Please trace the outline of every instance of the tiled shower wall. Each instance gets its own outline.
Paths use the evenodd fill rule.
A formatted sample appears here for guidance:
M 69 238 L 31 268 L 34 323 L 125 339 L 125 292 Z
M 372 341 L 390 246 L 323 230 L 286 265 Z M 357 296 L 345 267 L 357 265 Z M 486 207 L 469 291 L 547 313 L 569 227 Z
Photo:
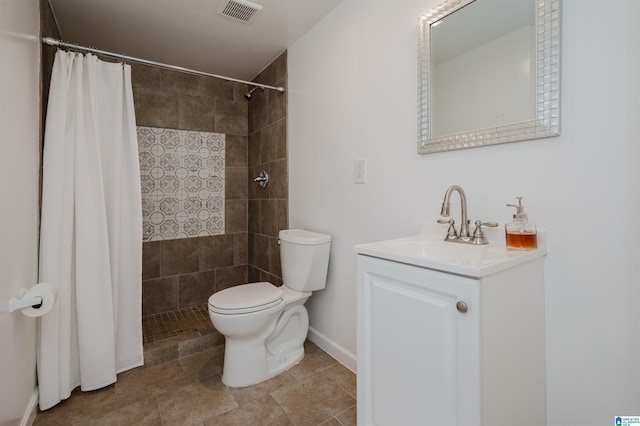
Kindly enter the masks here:
M 141 185 L 143 224 L 143 241 L 154 241 L 224 234 L 225 184 L 225 135 L 220 133 L 204 132 L 137 126 L 137 132 L 141 177 Z
M 218 133 L 225 134 L 225 188 L 224 235 L 218 235 L 143 242 L 143 315 L 151 314 L 204 303 L 211 294 L 221 289 L 247 282 L 248 248 L 248 203 L 247 199 L 248 165 L 247 135 L 248 123 L 248 106 L 243 97 L 247 90 L 245 85 L 207 77 L 202 77 L 134 64 L 132 68 L 132 78 L 137 126 Z
M 254 98 L 249 104 L 249 186 L 249 281 L 268 281 L 278 285 L 282 284 L 278 238 L 278 230 L 288 229 L 288 187 L 287 136 L 287 94 L 271 90 L 254 92 Z M 286 51 L 254 79 L 254 81 L 273 86 L 287 87 L 287 53 Z M 265 169 L 270 177 L 268 186 L 264 189 L 252 180 Z

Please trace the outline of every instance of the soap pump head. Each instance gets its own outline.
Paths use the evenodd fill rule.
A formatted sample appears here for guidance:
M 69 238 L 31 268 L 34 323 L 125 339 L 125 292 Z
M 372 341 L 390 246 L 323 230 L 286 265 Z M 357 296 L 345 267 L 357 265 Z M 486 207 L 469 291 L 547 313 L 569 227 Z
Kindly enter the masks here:
M 525 220 L 527 219 L 527 215 L 524 211 L 524 209 L 522 205 L 522 198 L 524 197 L 516 197 L 518 200 L 518 205 L 511 204 L 507 204 L 508 207 L 514 207 L 517 209 L 516 214 L 512 215 L 515 220 Z

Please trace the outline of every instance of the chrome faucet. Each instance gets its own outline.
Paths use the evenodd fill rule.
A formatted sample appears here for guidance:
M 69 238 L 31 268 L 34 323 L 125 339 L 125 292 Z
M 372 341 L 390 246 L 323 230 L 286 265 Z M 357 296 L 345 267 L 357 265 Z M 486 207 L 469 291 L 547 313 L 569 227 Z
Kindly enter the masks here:
M 452 219 L 447 220 L 439 219 L 437 223 L 445 224 L 449 224 L 449 228 L 445 237 L 445 241 L 474 244 L 475 245 L 489 244 L 482 230 L 482 226 L 493 227 L 499 226 L 496 222 L 487 222 L 475 221 L 476 227 L 472 237 L 470 234 L 469 229 L 470 220 L 467 219 L 467 209 L 466 196 L 463 189 L 457 185 L 452 185 L 446 191 L 442 205 L 441 216 L 446 217 L 450 217 L 450 199 L 451 195 L 455 190 L 459 193 L 461 204 L 461 222 L 459 235 L 455 228 L 455 221 Z
M 459 193 L 461 204 L 461 219 L 460 232 L 458 238 L 469 238 L 469 222 L 467 218 L 467 211 L 466 196 L 464 190 L 460 186 L 456 185 L 452 185 L 446 191 L 442 205 L 441 216 L 446 217 L 450 217 L 450 199 L 451 195 L 455 190 Z M 450 225 L 453 226 L 453 223 L 449 221 Z

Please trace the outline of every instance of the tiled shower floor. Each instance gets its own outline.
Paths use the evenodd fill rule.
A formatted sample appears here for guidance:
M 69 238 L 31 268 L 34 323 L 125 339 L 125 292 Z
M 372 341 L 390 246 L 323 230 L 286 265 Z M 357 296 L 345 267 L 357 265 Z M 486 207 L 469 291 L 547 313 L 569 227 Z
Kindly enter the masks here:
M 220 381 L 224 354 L 224 339 L 210 324 L 206 305 L 143 317 L 145 366 L 119 374 L 116 383 L 98 391 L 82 392 L 76 389 L 70 398 L 47 411 L 38 413 L 34 425 L 196 425 L 200 426 L 223 425 L 302 425 L 347 426 L 356 425 L 356 376 L 308 340 L 305 344 L 305 356 L 299 364 L 270 380 L 247 388 L 229 388 Z
M 186 334 L 197 333 L 203 335 L 211 332 L 214 330 L 210 319 L 208 315 L 207 305 L 205 304 L 146 316 L 142 318 L 143 334 L 143 342 L 145 346 L 150 343 L 159 342 L 174 337 L 178 337 Z

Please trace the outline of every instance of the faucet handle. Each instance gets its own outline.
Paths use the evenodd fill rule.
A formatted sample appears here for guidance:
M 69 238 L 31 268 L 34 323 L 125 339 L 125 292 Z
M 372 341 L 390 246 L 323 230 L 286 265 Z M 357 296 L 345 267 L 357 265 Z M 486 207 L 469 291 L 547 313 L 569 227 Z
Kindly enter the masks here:
M 499 223 L 495 222 L 483 222 L 478 220 L 474 222 L 476 227 L 473 234 L 473 244 L 480 245 L 484 245 L 488 244 L 488 240 L 486 239 L 482 230 L 482 226 L 491 227 L 497 227 Z
M 453 219 L 439 219 L 438 218 L 437 223 L 442 224 L 448 224 L 449 226 L 445 240 L 448 240 L 457 239 L 458 236 L 455 227 L 455 220 Z

